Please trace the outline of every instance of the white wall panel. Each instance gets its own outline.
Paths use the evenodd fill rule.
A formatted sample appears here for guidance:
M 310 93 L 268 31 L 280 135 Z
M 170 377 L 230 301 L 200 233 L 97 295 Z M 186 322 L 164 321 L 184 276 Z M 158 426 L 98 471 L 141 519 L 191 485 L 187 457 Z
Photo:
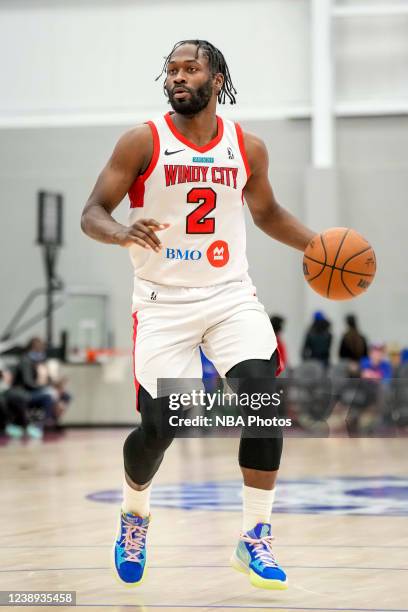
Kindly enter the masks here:
M 408 14 L 403 15 L 349 17 L 336 20 L 334 30 L 336 66 L 336 99 L 341 102 L 352 101 L 370 101 L 375 105 L 392 101 L 396 103 L 403 100 L 408 104 Z M 408 9 L 408 1 L 404 4 Z
M 98 115 L 102 123 L 117 122 L 117 117 L 129 120 L 166 109 L 161 83 L 153 81 L 161 69 L 163 58 L 177 40 L 194 37 L 209 39 L 225 53 L 239 94 L 239 113 L 249 117 L 252 111 L 270 113 L 272 108 L 303 104 L 309 99 L 308 72 L 308 0 L 217 0 L 193 3 L 183 0 L 161 1 L 69 2 L 17 0 L 0 4 L 0 54 L 7 60 L 3 70 L 0 106 L 0 121 L 5 125 L 29 119 L 38 123 L 63 123 L 76 117 L 79 123 L 94 122 Z

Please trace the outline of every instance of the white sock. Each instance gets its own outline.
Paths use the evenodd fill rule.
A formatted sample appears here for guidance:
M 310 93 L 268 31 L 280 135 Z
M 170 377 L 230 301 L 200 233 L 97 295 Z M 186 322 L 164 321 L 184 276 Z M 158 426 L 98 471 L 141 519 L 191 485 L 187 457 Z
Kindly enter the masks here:
M 123 497 L 122 508 L 123 512 L 136 514 L 142 518 L 149 516 L 150 510 L 150 497 L 152 484 L 142 490 L 136 490 L 129 486 L 129 485 L 124 477 L 123 492 Z
M 267 490 L 250 487 L 243 485 L 243 525 L 242 529 L 244 533 L 254 528 L 259 523 L 270 523 L 272 508 L 275 496 L 275 488 L 271 490 Z

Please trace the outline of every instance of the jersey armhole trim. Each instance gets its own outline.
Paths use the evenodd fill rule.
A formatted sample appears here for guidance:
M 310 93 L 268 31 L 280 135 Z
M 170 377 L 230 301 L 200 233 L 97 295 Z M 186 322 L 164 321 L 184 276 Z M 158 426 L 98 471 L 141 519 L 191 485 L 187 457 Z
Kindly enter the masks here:
M 251 171 L 245 147 L 244 140 L 243 132 L 241 126 L 237 123 L 235 123 L 235 127 L 240 151 L 244 164 L 247 176 L 247 180 L 249 179 L 251 175 Z
M 145 182 L 149 177 L 153 171 L 157 164 L 159 158 L 160 150 L 160 141 L 158 131 L 156 126 L 153 121 L 147 121 L 146 123 L 150 128 L 152 133 L 153 141 L 153 150 L 152 157 L 148 166 L 144 173 L 137 178 L 143 178 Z
M 130 188 L 128 193 L 130 201 L 130 208 L 143 207 L 144 203 L 145 183 L 152 173 L 156 166 L 160 155 L 160 141 L 158 131 L 156 125 L 151 121 L 147 121 L 146 123 L 151 129 L 153 140 L 153 150 L 151 159 L 147 168 L 144 173 L 138 176 Z

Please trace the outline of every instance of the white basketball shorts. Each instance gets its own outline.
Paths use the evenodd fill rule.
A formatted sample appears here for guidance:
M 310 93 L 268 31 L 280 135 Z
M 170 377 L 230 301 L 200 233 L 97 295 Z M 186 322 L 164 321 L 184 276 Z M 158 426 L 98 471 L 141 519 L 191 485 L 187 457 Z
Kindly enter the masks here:
M 250 359 L 270 359 L 277 347 L 277 341 L 268 316 L 258 299 L 253 283 L 248 276 L 245 280 L 228 282 L 220 285 L 194 288 L 159 285 L 136 277 L 133 297 L 134 341 L 133 357 L 136 392 L 141 384 L 153 398 L 157 397 L 157 378 L 187 379 L 202 379 L 202 368 L 199 350 L 200 346 L 222 377 L 234 366 L 242 361 Z

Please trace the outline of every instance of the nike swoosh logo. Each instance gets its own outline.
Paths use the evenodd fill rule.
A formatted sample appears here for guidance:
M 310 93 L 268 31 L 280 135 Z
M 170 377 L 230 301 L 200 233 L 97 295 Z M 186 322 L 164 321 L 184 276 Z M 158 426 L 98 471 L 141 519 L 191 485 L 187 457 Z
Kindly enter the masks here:
M 169 151 L 166 149 L 164 153 L 166 155 L 171 155 L 184 151 L 185 149 L 178 150 L 174 151 Z

